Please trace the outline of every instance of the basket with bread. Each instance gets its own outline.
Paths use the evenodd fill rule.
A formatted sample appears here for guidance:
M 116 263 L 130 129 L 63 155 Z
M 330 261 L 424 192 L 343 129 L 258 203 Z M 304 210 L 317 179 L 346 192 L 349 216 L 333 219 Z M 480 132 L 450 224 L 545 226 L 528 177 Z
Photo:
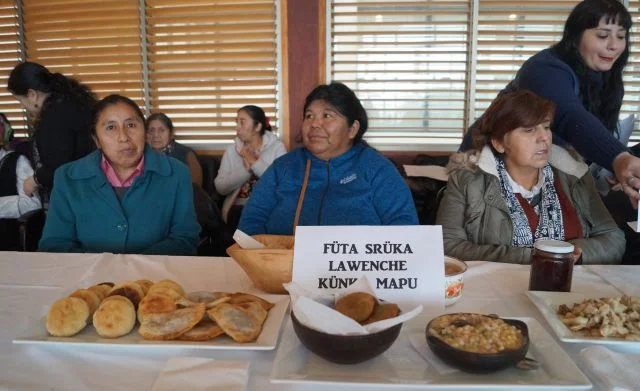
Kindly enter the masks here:
M 127 281 L 116 284 L 109 282 L 100 283 L 85 289 L 77 289 L 68 296 L 53 303 L 48 312 L 46 320 L 46 327 L 49 335 L 56 337 L 71 337 L 92 326 L 101 338 L 118 338 L 128 335 L 139 325 L 137 332 L 144 340 L 165 341 L 171 340 L 188 341 L 206 341 L 225 335 L 240 343 L 254 342 L 261 332 L 270 310 L 274 304 L 260 297 L 246 293 L 212 292 L 203 291 L 188 293 L 177 282 L 167 279 L 155 282 L 146 279 Z

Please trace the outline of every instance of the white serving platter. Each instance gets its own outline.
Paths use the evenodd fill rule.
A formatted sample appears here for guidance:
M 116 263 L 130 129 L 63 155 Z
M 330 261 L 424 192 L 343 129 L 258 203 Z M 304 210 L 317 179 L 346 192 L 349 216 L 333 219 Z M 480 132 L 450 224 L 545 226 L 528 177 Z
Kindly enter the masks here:
M 288 310 L 290 299 L 288 295 L 275 295 L 259 294 L 259 296 L 275 304 L 269 311 L 261 332 L 256 341 L 248 343 L 237 343 L 227 336 L 223 335 L 208 341 L 195 342 L 191 341 L 153 341 L 145 340 L 137 333 L 137 325 L 133 331 L 122 337 L 111 339 L 100 337 L 92 326 L 88 325 L 84 330 L 72 337 L 53 337 L 48 334 L 46 328 L 46 319 L 43 318 L 28 327 L 23 336 L 13 339 L 13 343 L 20 344 L 62 345 L 75 346 L 107 346 L 137 348 L 175 348 L 233 350 L 272 350 L 276 347 L 281 328 Z
M 345 384 L 373 389 L 392 388 L 410 388 L 432 390 L 588 390 L 592 387 L 591 383 L 549 333 L 533 318 L 518 318 L 528 325 L 531 343 L 527 357 L 534 358 L 541 364 L 539 370 L 527 371 L 511 368 L 488 374 L 475 374 L 458 371 L 451 373 L 441 374 L 424 360 L 410 345 L 409 336 L 417 332 L 423 334 L 427 321 L 423 318 L 415 318 L 404 325 L 399 337 L 389 350 L 374 359 L 355 365 L 340 365 L 329 362 L 313 354 L 302 345 L 295 334 L 291 322 L 287 323 L 274 362 L 271 375 L 271 383 L 300 383 L 321 385 L 325 387 L 338 384 Z
M 560 305 L 564 304 L 570 307 L 573 304 L 593 297 L 582 293 L 564 292 L 528 291 L 527 295 L 549 324 L 556 335 L 561 341 L 569 343 L 599 344 L 608 346 L 617 350 L 632 352 L 640 352 L 640 341 L 631 341 L 620 338 L 610 338 L 585 336 L 571 330 L 560 320 L 557 310 Z

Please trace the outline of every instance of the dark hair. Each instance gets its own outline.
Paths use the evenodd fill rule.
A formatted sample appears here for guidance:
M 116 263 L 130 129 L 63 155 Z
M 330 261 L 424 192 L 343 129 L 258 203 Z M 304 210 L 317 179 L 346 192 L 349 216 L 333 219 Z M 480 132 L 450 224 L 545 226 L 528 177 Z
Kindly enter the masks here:
M 127 104 L 129 106 L 136 112 L 140 119 L 143 124 L 144 122 L 144 116 L 140 108 L 134 101 L 127 97 L 121 95 L 113 94 L 106 97 L 101 100 L 94 106 L 93 111 L 93 123 L 91 129 L 92 135 L 96 136 L 96 128 L 98 119 L 100 115 L 107 107 L 121 103 Z
M 254 123 L 254 126 L 258 124 L 262 125 L 260 132 L 261 135 L 264 135 L 267 130 L 269 131 L 273 130 L 265 113 L 263 109 L 257 106 L 253 105 L 245 105 L 238 110 L 238 112 L 243 111 L 247 113 L 252 119 Z
M 497 154 L 491 143 L 491 139 L 502 140 L 506 134 L 520 127 L 532 127 L 544 122 L 546 120 L 552 120 L 555 113 L 555 104 L 551 101 L 543 98 L 528 90 L 523 89 L 504 94 L 493 101 L 481 118 L 478 126 L 472 130 L 472 134 L 474 147 L 479 150 L 487 144 Z
M 339 82 L 333 82 L 330 84 L 325 84 L 315 87 L 306 98 L 303 111 L 304 113 L 312 102 L 318 100 L 322 100 L 335 107 L 340 114 L 346 117 L 349 126 L 353 125 L 354 121 L 358 121 L 360 126 L 359 130 L 354 139 L 354 144 L 361 142 L 364 134 L 367 130 L 368 126 L 368 119 L 366 111 L 353 91 L 345 85 Z
M 145 130 L 148 131 L 148 128 L 151 122 L 155 120 L 159 121 L 163 123 L 165 127 L 167 127 L 169 131 L 172 136 L 174 135 L 174 128 L 173 124 L 171 120 L 166 114 L 162 113 L 154 113 L 148 117 L 145 123 Z
M 45 110 L 53 102 L 64 100 L 71 100 L 89 110 L 97 101 L 95 94 L 91 91 L 89 87 L 59 73 L 52 73 L 45 67 L 37 63 L 31 62 L 23 62 L 14 67 L 10 74 L 7 85 L 8 90 L 15 95 L 22 96 L 27 94 L 29 89 L 51 94 L 44 104 L 42 110 Z
M 562 39 L 553 48 L 560 58 L 574 70 L 579 79 L 581 100 L 586 109 L 594 115 L 614 134 L 617 130 L 617 125 L 624 89 L 622 78 L 623 69 L 627 63 L 629 55 L 630 30 L 632 23 L 631 15 L 621 2 L 617 0 L 584 0 L 576 5 L 566 21 Z M 584 31 L 598 26 L 603 17 L 607 23 L 615 23 L 626 29 L 625 39 L 626 43 L 625 48 L 610 70 L 603 73 L 603 86 L 593 84 L 588 76 L 589 70 L 579 52 L 579 46 Z

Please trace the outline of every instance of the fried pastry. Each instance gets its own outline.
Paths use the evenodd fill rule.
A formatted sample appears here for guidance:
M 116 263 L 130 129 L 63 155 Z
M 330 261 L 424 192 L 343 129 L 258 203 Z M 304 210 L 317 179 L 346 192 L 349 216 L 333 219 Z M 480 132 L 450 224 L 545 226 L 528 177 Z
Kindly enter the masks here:
M 55 302 L 48 311 L 46 324 L 47 330 L 52 336 L 63 337 L 69 337 L 74 335 L 81 331 L 86 325 L 89 317 L 90 311 L 89 305 L 82 299 L 75 297 L 68 297 Z
M 135 281 L 143 290 L 145 295 L 148 293 L 149 289 L 153 284 L 154 286 L 154 282 L 148 279 L 140 279 Z
M 85 301 L 89 306 L 90 311 L 89 320 L 93 314 L 99 306 L 102 300 L 97 293 L 89 289 L 78 289 L 70 294 L 69 297 L 76 297 L 81 299 Z
M 105 285 L 111 288 L 116 284 L 112 282 L 102 282 L 96 285 Z
M 267 312 L 269 310 L 275 305 L 260 297 L 246 293 L 234 293 L 230 295 L 231 299 L 229 301 L 230 304 L 239 304 L 249 302 L 256 302 L 260 304 Z
M 376 303 L 373 312 L 370 317 L 365 320 L 362 324 L 364 325 L 372 323 L 386 319 L 393 318 L 399 315 L 400 310 L 397 304 L 391 303 L 386 303 L 380 304 Z
M 121 283 L 114 286 L 110 291 L 109 296 L 119 295 L 128 298 L 136 309 L 144 296 L 144 291 L 139 284 L 132 281 L 126 281 Z
M 224 292 L 219 292 L 199 291 L 191 292 L 186 295 L 186 297 L 189 301 L 197 303 L 201 302 L 206 303 L 216 301 L 221 298 L 229 296 L 231 294 Z
M 217 300 L 206 302 L 207 301 L 200 302 L 196 302 L 192 301 L 187 298 L 181 298 L 176 301 L 176 303 L 180 306 L 185 307 L 189 307 L 194 306 L 200 303 L 204 303 L 206 305 L 206 309 L 210 309 L 219 304 L 226 302 L 227 302 L 232 298 L 229 296 L 220 296 Z
M 205 307 L 204 303 L 200 303 L 193 307 L 189 307 L 165 313 L 150 314 L 143 317 L 143 320 L 138 331 L 141 336 L 145 339 L 152 340 L 172 340 L 177 338 L 184 334 L 201 321 L 205 313 Z
M 157 313 L 162 313 L 171 312 L 177 309 L 177 306 L 175 300 L 168 296 L 153 293 L 144 297 L 139 304 L 137 312 L 137 318 L 140 323 L 142 323 L 144 317 L 150 314 Z
M 181 292 L 170 285 L 166 284 L 159 285 L 155 284 L 149 288 L 148 294 L 155 294 L 164 295 L 170 297 L 174 300 L 179 300 L 185 296 Z
M 181 285 L 174 281 L 169 279 L 164 279 L 155 283 L 154 285 L 161 286 L 167 286 L 173 289 L 178 292 L 181 296 L 185 296 L 185 292 Z
M 102 302 L 93 316 L 93 325 L 100 336 L 106 338 L 114 338 L 129 334 L 135 325 L 136 317 L 135 308 L 129 299 L 123 296 L 116 295 L 110 297 Z
M 362 322 L 369 318 L 373 312 L 376 302 L 376 298 L 366 292 L 356 292 L 347 295 L 336 301 L 335 308 L 336 310 L 346 316 L 358 322 Z
M 267 312 L 259 302 L 253 301 L 237 304 L 222 303 L 207 311 L 207 315 L 220 326 L 225 333 L 231 337 L 234 341 L 243 343 L 254 341 L 258 336 L 262 330 L 262 326 L 267 316 Z
M 177 338 L 180 340 L 189 341 L 206 341 L 215 338 L 220 335 L 224 334 L 224 331 L 214 322 L 205 316 L 198 324 L 184 334 Z

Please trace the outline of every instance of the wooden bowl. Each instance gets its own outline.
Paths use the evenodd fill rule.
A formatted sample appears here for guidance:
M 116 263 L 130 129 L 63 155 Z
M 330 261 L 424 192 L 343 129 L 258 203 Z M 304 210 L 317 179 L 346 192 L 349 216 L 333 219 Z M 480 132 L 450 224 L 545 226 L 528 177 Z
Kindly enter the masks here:
M 227 254 L 237 262 L 246 273 L 257 288 L 265 292 L 280 294 L 286 292 L 282 284 L 291 281 L 292 277 L 293 251 L 294 237 L 285 235 L 256 235 L 252 237 L 268 247 L 261 249 L 243 249 L 236 243 L 226 249 Z
M 523 340 L 521 346 L 516 349 L 507 350 L 497 353 L 480 353 L 470 352 L 458 349 L 448 344 L 443 340 L 432 334 L 430 325 L 440 317 L 436 317 L 427 324 L 426 331 L 427 344 L 434 353 L 444 361 L 466 372 L 481 373 L 487 373 L 497 371 L 514 365 L 525 358 L 530 343 L 527 324 L 519 320 L 501 319 L 506 323 L 514 326 L 520 330 L 523 336 Z
M 402 324 L 398 324 L 392 327 L 373 334 L 363 335 L 352 335 L 352 336 L 328 334 L 309 328 L 298 321 L 293 312 L 290 312 L 294 330 L 303 345 L 312 352 L 328 361 L 339 364 L 355 364 L 363 362 L 373 358 L 385 352 L 393 343 L 397 338 L 401 330 Z

